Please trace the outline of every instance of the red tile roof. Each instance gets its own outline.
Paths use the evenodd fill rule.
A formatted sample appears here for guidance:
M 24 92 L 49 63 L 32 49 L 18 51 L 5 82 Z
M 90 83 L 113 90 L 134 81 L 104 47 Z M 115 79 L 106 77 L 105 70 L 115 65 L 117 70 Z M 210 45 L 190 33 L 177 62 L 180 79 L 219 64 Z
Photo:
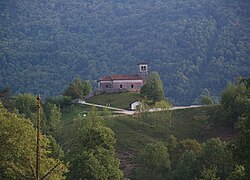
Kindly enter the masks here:
M 111 76 L 106 76 L 99 79 L 99 81 L 106 81 L 121 80 L 142 80 L 143 78 L 141 76 L 137 75 L 109 75 Z

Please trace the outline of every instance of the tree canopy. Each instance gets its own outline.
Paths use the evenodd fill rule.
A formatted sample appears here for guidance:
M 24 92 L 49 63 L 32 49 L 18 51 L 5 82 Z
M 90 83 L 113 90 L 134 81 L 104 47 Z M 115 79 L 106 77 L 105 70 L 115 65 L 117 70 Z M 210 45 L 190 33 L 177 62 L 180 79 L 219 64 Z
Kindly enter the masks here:
M 139 159 L 140 165 L 136 170 L 135 175 L 137 179 L 163 179 L 165 173 L 166 175 L 167 173 L 170 168 L 171 163 L 170 161 L 167 147 L 163 144 L 159 142 L 156 143 L 148 144 L 142 151 L 139 156 Z
M 67 88 L 65 90 L 63 94 L 64 96 L 68 96 L 72 98 L 73 99 L 81 98 L 81 99 L 85 97 L 87 95 L 92 91 L 92 86 L 89 82 L 85 80 L 86 81 L 82 81 L 80 78 L 76 78 L 73 82 L 71 82 Z
M 36 132 L 32 125 L 32 123 L 28 120 L 18 116 L 16 114 L 8 112 L 3 106 L 4 105 L 0 104 L 0 179 L 35 179 L 35 168 L 34 170 L 36 159 Z M 58 180 L 65 179 L 64 173 L 67 172 L 67 169 L 63 162 L 57 159 L 50 157 L 51 152 L 49 146 L 50 140 L 45 136 L 41 134 L 41 143 L 40 141 L 41 149 L 40 168 L 40 172 L 39 176 L 41 178 L 59 163 L 59 166 L 55 167 L 57 168 L 49 174 L 49 178 Z
M 94 106 L 91 111 L 88 115 L 86 121 L 80 130 L 80 135 L 77 153 L 70 163 L 69 171 L 67 175 L 67 179 L 120 179 L 123 175 L 122 171 L 119 168 L 119 160 L 115 156 L 115 151 L 114 146 L 116 141 L 114 132 L 109 128 L 105 127 L 100 121 L 100 118 Z
M 146 81 L 146 84 L 141 88 L 141 92 L 140 93 L 148 99 L 146 100 L 152 100 L 153 102 L 154 103 L 158 101 L 165 100 L 163 85 L 159 75 L 157 72 L 153 71 L 149 76 Z
M 249 13 L 250 1 L 246 0 L 191 0 L 187 1 L 181 0 L 142 0 L 132 1 L 110 0 L 106 1 L 98 0 L 87 1 L 77 0 L 66 1 L 58 0 L 51 0 L 44 3 L 37 1 L 24 1 L 20 4 L 18 0 L 1 0 L 0 5 L 0 33 L 0 45 L 1 49 L 0 58 L 0 90 L 9 85 L 14 94 L 27 92 L 47 96 L 53 96 L 61 94 L 67 85 L 77 76 L 90 80 L 97 80 L 104 75 L 115 74 L 131 74 L 136 73 L 136 64 L 143 60 L 149 64 L 149 68 L 160 73 L 166 94 L 174 104 L 191 104 L 202 93 L 203 89 L 208 89 L 212 96 L 218 96 L 229 80 L 233 80 L 238 75 L 246 77 L 250 75 L 250 52 Z
M 134 174 L 134 178 L 139 179 L 157 179 L 162 180 L 167 178 L 172 179 L 182 179 L 186 180 L 193 179 L 242 179 L 247 178 L 245 167 L 247 167 L 235 160 L 233 156 L 233 152 L 228 146 L 228 144 L 222 141 L 218 138 L 211 138 L 201 144 L 195 140 L 191 139 L 185 139 L 179 142 L 175 142 L 174 141 L 175 145 L 169 144 L 166 146 L 163 144 L 158 142 L 156 143 L 151 143 L 146 146 L 139 155 L 138 158 L 139 165 L 135 169 Z M 173 144 L 173 139 L 177 140 L 172 136 L 171 141 Z M 168 151 L 168 146 L 170 148 Z

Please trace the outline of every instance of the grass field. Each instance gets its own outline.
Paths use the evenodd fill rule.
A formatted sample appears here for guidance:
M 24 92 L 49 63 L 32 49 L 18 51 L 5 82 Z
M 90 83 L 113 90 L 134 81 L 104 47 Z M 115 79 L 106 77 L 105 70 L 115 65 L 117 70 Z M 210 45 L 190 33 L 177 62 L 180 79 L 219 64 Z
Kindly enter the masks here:
M 137 153 L 149 142 L 161 141 L 166 144 L 170 135 L 174 135 L 178 140 L 189 138 L 192 139 L 196 139 L 199 141 L 203 141 L 207 139 L 206 136 L 210 133 L 205 130 L 210 121 L 210 117 L 209 114 L 212 108 L 204 107 L 200 108 L 190 109 L 176 110 L 172 112 L 171 125 L 172 126 L 168 127 L 166 133 L 163 125 L 160 121 L 157 125 L 154 123 L 154 119 L 160 116 L 164 117 L 164 112 L 160 112 L 148 113 L 145 115 L 144 120 L 139 120 L 139 118 L 130 116 L 116 117 L 109 120 L 105 122 L 107 126 L 111 128 L 115 132 L 117 139 L 117 150 L 124 152 Z
M 104 94 L 96 96 L 93 97 L 88 100 L 87 101 L 87 102 L 92 103 L 103 105 L 110 104 L 110 106 L 123 109 L 129 109 L 130 103 L 131 103 L 141 98 L 139 93 L 133 92 L 126 92 L 126 93 L 108 94 Z

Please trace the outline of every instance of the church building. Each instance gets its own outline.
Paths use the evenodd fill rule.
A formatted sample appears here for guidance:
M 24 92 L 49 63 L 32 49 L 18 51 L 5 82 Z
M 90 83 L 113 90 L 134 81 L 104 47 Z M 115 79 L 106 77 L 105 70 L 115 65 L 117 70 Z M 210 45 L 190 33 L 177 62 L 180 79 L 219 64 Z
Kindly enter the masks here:
M 141 87 L 146 83 L 146 78 L 148 74 L 148 64 L 146 63 L 139 63 L 138 66 L 138 73 L 133 75 L 113 75 L 105 76 L 99 79 L 98 82 L 98 88 L 100 91 L 107 92 L 115 92 L 120 90 L 135 91 L 140 91 Z

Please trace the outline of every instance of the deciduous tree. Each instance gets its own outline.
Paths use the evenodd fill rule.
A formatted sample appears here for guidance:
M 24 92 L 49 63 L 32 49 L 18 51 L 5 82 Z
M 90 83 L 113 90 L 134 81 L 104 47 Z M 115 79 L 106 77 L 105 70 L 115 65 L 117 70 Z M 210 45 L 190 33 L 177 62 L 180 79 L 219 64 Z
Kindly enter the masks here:
M 123 175 L 122 171 L 119 168 L 119 160 L 115 156 L 115 151 L 114 146 L 116 141 L 114 132 L 109 128 L 105 127 L 102 123 L 98 123 L 100 118 L 97 114 L 95 107 L 88 115 L 86 121 L 80 131 L 80 143 L 77 156 L 71 161 L 69 169 L 70 170 L 66 177 L 69 179 L 120 179 Z
M 216 168 L 216 175 L 223 179 L 225 179 L 230 173 L 234 168 L 235 164 L 234 160 L 233 159 L 232 152 L 227 148 L 227 144 L 224 142 L 220 141 L 220 139 L 218 138 L 213 138 L 211 139 L 210 139 L 203 144 L 203 146 L 200 159 L 201 159 L 201 162 L 207 170 L 208 169 L 213 170 L 213 168 Z M 210 168 L 213 167 L 212 169 Z
M 203 105 L 212 105 L 214 103 L 212 98 L 209 96 L 205 96 L 201 97 L 200 103 Z
M 233 122 L 236 122 L 238 118 L 239 117 L 245 112 L 246 112 L 250 105 L 248 98 L 248 92 L 246 86 L 242 85 L 243 84 L 237 85 L 235 85 L 231 83 L 230 82 L 227 86 L 227 87 L 221 96 L 221 103 L 225 110 L 229 113 L 231 117 L 230 117 Z
M 84 96 L 88 95 L 92 90 L 92 85 L 88 82 L 90 81 L 83 81 L 79 78 L 76 78 L 73 82 L 71 82 L 64 92 L 64 96 L 68 96 L 72 98 L 72 99 L 83 98 L 84 98 Z
M 197 179 L 198 175 L 199 177 L 199 172 L 201 168 L 200 169 L 199 155 L 193 151 L 191 150 L 186 150 L 178 160 L 175 171 L 174 172 L 174 177 L 177 179 L 189 180 L 192 179 Z
M 152 100 L 153 102 L 154 103 L 158 101 L 163 100 L 165 99 L 164 92 L 164 90 L 162 82 L 158 73 L 154 71 L 148 76 L 146 83 L 141 89 L 141 94 L 146 97 L 147 97 L 148 100 Z
M 139 156 L 139 161 L 140 165 L 135 171 L 136 180 L 137 179 L 164 179 L 164 173 L 165 175 L 167 174 L 171 164 L 169 157 L 168 150 L 166 146 L 159 142 L 156 143 L 148 144 L 142 151 Z
M 34 179 L 35 177 L 35 168 L 34 170 L 36 159 L 36 132 L 32 125 L 32 123 L 28 120 L 18 116 L 16 114 L 8 112 L 0 103 L 0 179 L 21 179 L 19 180 Z M 57 159 L 50 157 L 49 146 L 50 141 L 45 135 L 40 135 L 41 139 L 40 143 L 41 147 L 40 172 L 39 176 L 41 178 L 59 163 L 55 170 L 50 173 L 49 178 L 57 180 L 65 179 L 64 173 L 66 172 L 67 168 L 62 162 Z
M 14 102 L 14 107 L 17 109 L 18 113 L 25 117 L 26 119 L 30 119 L 34 126 L 35 128 L 36 124 L 36 120 L 37 114 L 36 116 L 37 109 L 37 105 L 36 98 L 34 95 L 27 93 L 23 93 L 25 94 L 18 94 L 15 99 Z M 46 132 L 47 130 L 47 119 L 43 110 L 43 106 L 41 106 L 41 126 L 42 130 Z

